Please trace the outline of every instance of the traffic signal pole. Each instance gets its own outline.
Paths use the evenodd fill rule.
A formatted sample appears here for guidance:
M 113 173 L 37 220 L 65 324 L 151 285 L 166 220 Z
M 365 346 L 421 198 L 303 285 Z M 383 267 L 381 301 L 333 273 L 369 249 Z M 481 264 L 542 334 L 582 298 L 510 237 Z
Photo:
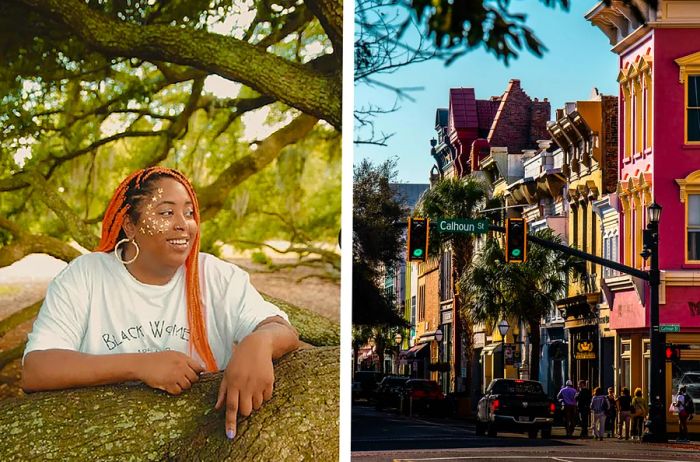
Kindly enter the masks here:
M 659 296 L 660 274 L 658 258 L 658 223 L 651 223 L 649 227 L 649 238 L 644 244 L 650 248 L 651 266 L 649 271 L 644 271 L 610 260 L 528 234 L 527 239 L 531 242 L 550 249 L 613 269 L 649 282 L 650 292 L 650 366 L 651 372 L 649 392 L 650 402 L 649 414 L 651 423 L 649 430 L 643 437 L 644 441 L 667 442 L 666 425 L 665 359 L 664 354 L 665 334 L 659 331 Z M 507 232 L 504 227 L 489 224 L 489 230 L 499 232 Z
M 560 244 L 543 239 L 531 234 L 527 234 L 527 240 L 540 246 L 561 252 L 566 254 L 572 256 L 623 272 L 647 281 L 649 281 L 650 277 L 648 272 L 644 271 L 610 260 L 591 254 Z M 488 230 L 499 232 L 505 232 L 505 228 L 500 226 L 490 225 Z

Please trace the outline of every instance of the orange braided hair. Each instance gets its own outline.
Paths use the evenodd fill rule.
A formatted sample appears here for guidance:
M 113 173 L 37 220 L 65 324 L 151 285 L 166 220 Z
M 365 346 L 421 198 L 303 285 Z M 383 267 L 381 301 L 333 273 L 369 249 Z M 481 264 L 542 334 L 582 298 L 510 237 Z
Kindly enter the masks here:
M 95 251 L 100 252 L 112 252 L 120 239 L 125 237 L 122 228 L 126 214 L 135 212 L 136 201 L 131 197 L 136 192 L 146 188 L 150 182 L 163 177 L 173 178 L 185 187 L 193 203 L 194 219 L 199 227 L 200 217 L 198 203 L 193 187 L 183 174 L 175 170 L 163 167 L 150 167 L 135 172 L 124 179 L 115 192 L 107 208 L 103 219 L 101 239 L 99 244 Z M 190 350 L 194 349 L 204 361 L 208 371 L 217 371 L 217 365 L 209 344 L 205 326 L 203 304 L 199 280 L 198 267 L 198 258 L 200 243 L 200 233 L 198 228 L 191 251 L 185 262 L 186 272 L 186 286 L 187 314 L 190 331 Z

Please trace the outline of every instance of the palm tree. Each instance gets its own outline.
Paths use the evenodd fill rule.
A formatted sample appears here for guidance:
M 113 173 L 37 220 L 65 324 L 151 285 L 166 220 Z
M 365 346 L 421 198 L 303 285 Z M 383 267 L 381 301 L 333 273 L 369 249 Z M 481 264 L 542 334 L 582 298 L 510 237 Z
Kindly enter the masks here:
M 585 273 L 585 264 L 582 260 L 562 255 L 558 252 L 538 245 L 528 246 L 527 262 L 519 264 L 505 263 L 504 254 L 498 239 L 489 238 L 475 259 L 469 271 L 464 273 L 458 284 L 461 293 L 466 295 L 472 307 L 471 314 L 473 322 L 489 321 L 494 323 L 503 318 L 516 318 L 527 323 L 530 334 L 530 377 L 537 377 L 539 370 L 540 332 L 539 328 L 540 320 L 545 317 L 556 301 L 564 295 L 569 274 L 577 278 Z M 561 244 L 561 238 L 550 229 L 535 231 L 537 237 Z
M 487 186 L 481 181 L 471 176 L 460 178 L 444 178 L 435 183 L 424 195 L 417 209 L 418 213 L 433 220 L 440 218 L 449 218 L 470 219 L 475 217 L 480 209 L 489 202 Z M 456 316 L 454 321 L 455 331 L 455 357 L 454 366 L 455 374 L 463 368 L 460 362 L 461 354 L 461 347 L 460 334 L 466 335 L 467 344 L 466 358 L 471 358 L 471 350 L 472 330 L 467 317 L 459 315 L 464 300 L 457 289 L 456 283 L 471 263 L 473 251 L 473 236 L 466 234 L 441 234 L 431 229 L 430 236 L 429 256 L 436 259 L 448 245 L 451 250 L 451 293 L 455 294 L 454 303 Z M 466 384 L 467 388 L 471 382 L 471 367 L 466 367 L 467 373 Z

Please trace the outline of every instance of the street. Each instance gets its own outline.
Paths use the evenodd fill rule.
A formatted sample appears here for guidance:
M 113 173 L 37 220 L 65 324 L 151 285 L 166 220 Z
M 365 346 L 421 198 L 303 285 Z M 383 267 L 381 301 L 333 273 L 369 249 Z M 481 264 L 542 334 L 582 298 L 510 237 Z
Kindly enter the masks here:
M 563 428 L 555 428 L 552 439 L 530 439 L 525 435 L 501 433 L 495 438 L 475 436 L 473 424 L 465 421 L 447 418 L 417 417 L 410 418 L 391 411 L 376 411 L 372 406 L 352 404 L 352 435 L 351 440 L 352 460 L 360 462 L 467 461 L 497 461 L 510 460 L 533 461 L 554 461 L 565 462 L 602 460 L 606 461 L 667 462 L 700 461 L 700 443 L 675 444 L 641 444 L 636 442 L 607 439 L 601 441 L 563 438 Z

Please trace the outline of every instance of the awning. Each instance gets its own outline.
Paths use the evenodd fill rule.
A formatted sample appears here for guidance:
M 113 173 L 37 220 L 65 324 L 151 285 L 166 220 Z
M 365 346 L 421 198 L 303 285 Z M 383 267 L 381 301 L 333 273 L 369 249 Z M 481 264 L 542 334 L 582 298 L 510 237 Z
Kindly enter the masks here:
M 435 331 L 429 331 L 421 335 L 419 341 L 422 343 L 426 342 L 430 342 L 434 340 L 436 340 L 435 335 Z
M 492 355 L 497 352 L 501 351 L 502 344 L 500 343 L 490 343 L 492 344 L 488 344 L 481 350 L 481 355 Z
M 409 359 L 415 358 L 428 344 L 429 343 L 422 343 L 414 346 L 408 350 L 406 352 L 405 357 Z

